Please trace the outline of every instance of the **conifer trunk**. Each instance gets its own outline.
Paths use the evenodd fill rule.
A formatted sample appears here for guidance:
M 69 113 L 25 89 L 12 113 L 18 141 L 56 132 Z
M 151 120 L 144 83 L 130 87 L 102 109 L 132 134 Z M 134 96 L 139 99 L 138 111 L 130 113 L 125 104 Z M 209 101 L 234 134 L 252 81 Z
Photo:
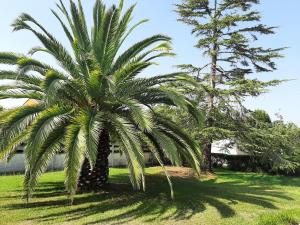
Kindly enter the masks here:
M 214 99 L 215 97 L 213 93 L 209 93 L 208 96 L 208 106 L 206 118 L 206 127 L 209 128 L 213 127 L 214 125 L 214 119 L 212 113 L 213 115 L 214 105 Z M 211 154 L 212 144 L 213 140 L 210 138 L 209 137 L 206 141 L 204 148 L 205 156 L 205 169 L 210 172 L 212 172 L 212 161 Z M 216 70 L 217 64 L 217 55 L 215 54 L 213 54 L 212 59 L 212 63 L 210 81 L 210 85 L 213 91 L 215 88 L 215 84 L 216 76 L 217 68 Z M 213 51 L 217 50 L 217 45 L 214 45 L 213 49 L 215 50 Z
M 212 169 L 212 165 L 211 150 L 212 144 L 213 143 L 209 142 L 207 143 L 206 143 L 204 148 L 205 160 L 204 158 L 205 162 L 205 169 L 206 171 L 210 172 L 214 171 Z
M 206 118 L 206 127 L 209 128 L 213 127 L 214 125 L 213 113 L 214 107 L 214 99 L 215 97 L 213 93 L 209 93 L 208 96 L 208 106 Z M 213 140 L 210 138 L 209 137 L 206 141 L 204 148 L 205 160 L 205 168 L 207 171 L 212 172 L 212 161 L 211 154 L 212 144 Z M 215 54 L 213 54 L 212 58 L 212 62 L 210 80 L 210 85 L 213 91 L 215 88 L 215 84 L 216 76 L 217 68 L 216 70 L 217 64 L 217 55 Z M 217 50 L 217 45 L 214 45 L 213 49 Z
M 86 157 L 85 159 L 81 169 L 81 172 L 78 184 L 79 191 L 80 190 L 96 191 L 98 190 L 108 183 L 109 170 L 109 166 L 108 157 L 111 153 L 110 148 L 110 141 L 108 132 L 105 130 L 103 130 L 100 135 L 99 139 L 98 148 L 98 152 L 97 156 L 96 163 L 93 169 L 91 169 L 89 161 Z
M 215 27 L 213 31 L 214 42 L 212 43 L 211 52 L 211 68 L 210 79 L 209 83 L 212 91 L 216 88 L 217 65 L 218 55 L 218 47 L 216 38 L 217 32 L 217 27 L 215 23 Z M 214 126 L 213 109 L 214 111 L 214 100 L 215 96 L 213 92 L 209 92 L 211 93 L 208 93 L 208 105 L 206 119 L 206 127 L 209 128 Z M 204 148 L 205 160 L 205 169 L 210 172 L 212 172 L 212 163 L 211 152 L 213 139 L 209 138 L 206 141 Z M 215 0 L 215 11 L 216 13 L 217 4 L 217 0 Z

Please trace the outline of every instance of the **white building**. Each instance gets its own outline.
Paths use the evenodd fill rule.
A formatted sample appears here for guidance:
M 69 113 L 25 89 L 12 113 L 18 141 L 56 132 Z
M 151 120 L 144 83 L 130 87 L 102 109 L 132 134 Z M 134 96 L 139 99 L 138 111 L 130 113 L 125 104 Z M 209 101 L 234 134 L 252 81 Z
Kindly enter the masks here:
M 240 150 L 239 149 L 237 145 L 238 144 L 236 144 L 230 140 L 220 140 L 222 141 L 217 141 L 212 144 L 212 148 L 211 153 L 214 154 L 220 154 L 234 156 L 248 155 L 248 154 Z

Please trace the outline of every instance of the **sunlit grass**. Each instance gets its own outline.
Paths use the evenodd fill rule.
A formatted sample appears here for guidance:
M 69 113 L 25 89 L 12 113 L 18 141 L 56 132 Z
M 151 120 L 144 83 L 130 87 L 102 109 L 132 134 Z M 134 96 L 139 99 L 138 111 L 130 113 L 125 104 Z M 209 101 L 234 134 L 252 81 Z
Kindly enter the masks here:
M 282 224 L 293 225 L 300 222 L 300 178 L 296 178 L 248 173 L 239 173 L 227 171 L 218 171 L 215 176 L 203 177 L 199 180 L 190 178 L 173 177 L 175 192 L 175 200 L 170 200 L 169 188 L 165 177 L 160 174 L 160 168 L 148 168 L 147 173 L 147 189 L 145 193 L 132 191 L 129 182 L 127 169 L 111 169 L 110 176 L 110 190 L 100 193 L 88 193 L 76 195 L 74 205 L 70 206 L 69 201 L 65 195 L 63 182 L 64 176 L 63 172 L 48 173 L 43 176 L 32 200 L 27 205 L 22 198 L 22 176 L 0 176 L 0 224 L 106 224 L 141 224 L 145 223 L 160 224 L 237 224 L 252 224 L 265 225 Z

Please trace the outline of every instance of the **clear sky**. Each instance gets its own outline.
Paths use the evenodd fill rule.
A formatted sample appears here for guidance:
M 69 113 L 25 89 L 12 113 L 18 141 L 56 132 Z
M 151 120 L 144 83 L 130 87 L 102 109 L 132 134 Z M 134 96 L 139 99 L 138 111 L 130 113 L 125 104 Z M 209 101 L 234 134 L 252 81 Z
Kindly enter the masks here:
M 263 80 L 274 79 L 295 79 L 278 87 L 272 88 L 269 93 L 263 95 L 257 98 L 248 99 L 246 103 L 252 110 L 258 108 L 267 110 L 274 119 L 274 113 L 280 113 L 286 121 L 291 121 L 300 125 L 300 73 L 299 69 L 300 65 L 300 15 L 299 11 L 300 5 L 300 0 L 261 0 L 261 4 L 259 8 L 263 16 L 263 20 L 266 24 L 279 27 L 276 35 L 262 39 L 260 43 L 265 47 L 281 47 L 286 46 L 290 48 L 284 51 L 285 58 L 277 60 L 278 70 L 272 73 L 260 74 Z M 158 74 L 168 73 L 175 70 L 174 65 L 188 63 L 201 65 L 204 61 L 199 51 L 193 47 L 197 40 L 190 35 L 190 28 L 176 21 L 177 17 L 174 5 L 180 0 L 126 0 L 126 6 L 137 2 L 137 7 L 133 17 L 135 21 L 145 18 L 151 19 L 148 23 L 139 28 L 130 38 L 128 45 L 150 35 L 158 33 L 163 33 L 173 37 L 174 52 L 178 55 L 173 58 L 160 60 L 160 65 L 146 71 L 142 76 L 152 76 Z M 37 19 L 62 42 L 66 40 L 57 22 L 49 10 L 51 8 L 55 8 L 55 0 L 29 0 L 23 1 L 17 0 L 1 1 L 0 14 L 0 51 L 10 51 L 23 53 L 27 53 L 29 49 L 40 44 L 30 33 L 22 31 L 13 33 L 10 26 L 14 19 L 22 12 L 27 12 Z M 82 0 L 87 16 L 91 22 L 93 1 L 94 0 Z M 11 100 L 1 101 L 1 104 L 10 107 L 21 103 Z M 55 63 L 50 59 L 39 54 L 39 58 Z M 118 1 L 105 0 L 106 3 L 110 4 Z

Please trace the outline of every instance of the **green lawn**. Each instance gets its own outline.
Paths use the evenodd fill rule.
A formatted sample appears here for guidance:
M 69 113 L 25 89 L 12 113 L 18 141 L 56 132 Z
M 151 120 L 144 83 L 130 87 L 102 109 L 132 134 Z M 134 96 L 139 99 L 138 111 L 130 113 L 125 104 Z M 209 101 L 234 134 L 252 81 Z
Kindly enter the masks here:
M 164 177 L 159 174 L 159 168 L 148 168 L 147 189 L 145 193 L 131 191 L 128 181 L 128 173 L 126 169 L 111 169 L 111 193 L 85 194 L 77 195 L 73 206 L 70 206 L 64 192 L 62 172 L 48 173 L 44 175 L 33 199 L 27 205 L 22 198 L 22 176 L 0 176 L 0 224 L 18 224 L 22 225 L 41 224 L 143 224 L 149 223 L 155 224 L 233 224 L 238 225 L 245 224 L 276 225 L 300 223 L 300 178 L 296 178 L 248 173 L 239 173 L 227 171 L 218 171 L 215 178 L 203 178 L 199 180 L 188 178 L 174 178 L 175 200 L 170 200 L 168 185 Z

